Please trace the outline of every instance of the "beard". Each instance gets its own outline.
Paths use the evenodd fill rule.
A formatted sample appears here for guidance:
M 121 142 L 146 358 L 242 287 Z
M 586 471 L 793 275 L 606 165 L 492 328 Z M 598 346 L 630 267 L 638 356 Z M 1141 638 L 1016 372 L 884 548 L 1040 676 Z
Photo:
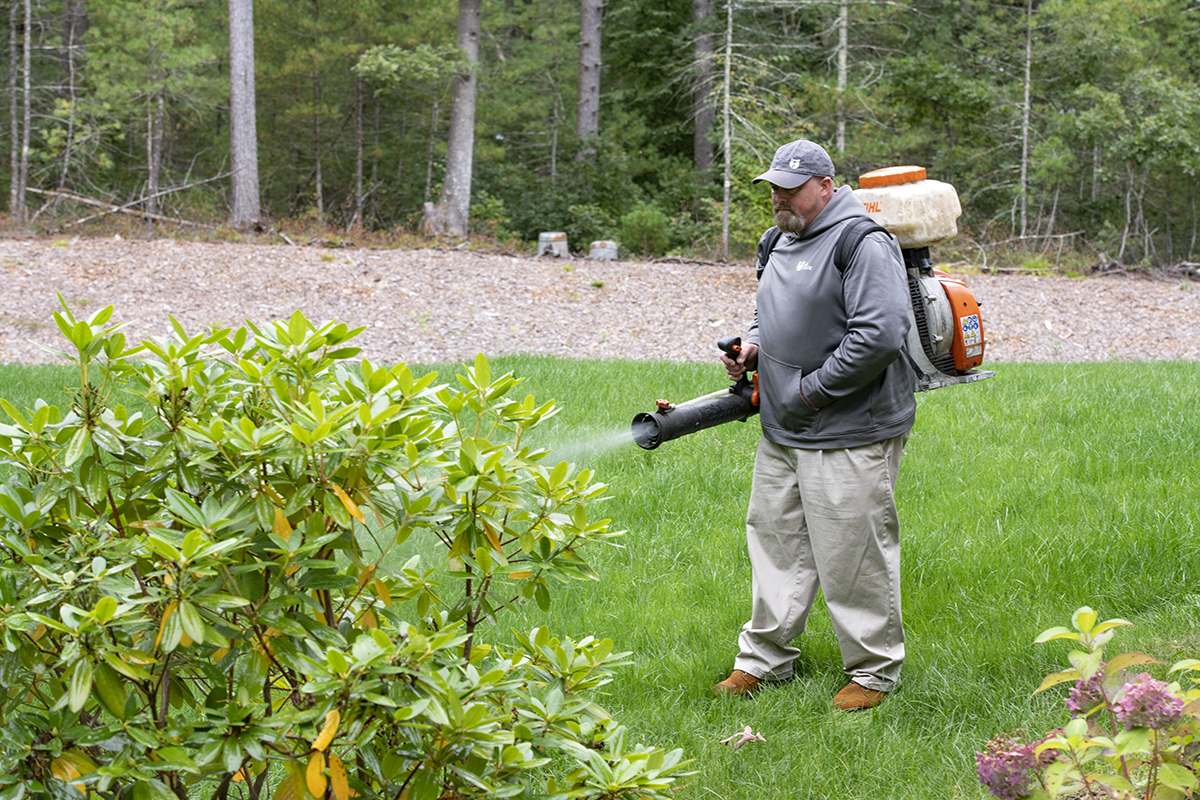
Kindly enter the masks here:
M 805 229 L 809 223 L 807 219 L 786 207 L 775 208 L 774 215 L 776 225 L 781 231 L 797 235 L 801 234 Z

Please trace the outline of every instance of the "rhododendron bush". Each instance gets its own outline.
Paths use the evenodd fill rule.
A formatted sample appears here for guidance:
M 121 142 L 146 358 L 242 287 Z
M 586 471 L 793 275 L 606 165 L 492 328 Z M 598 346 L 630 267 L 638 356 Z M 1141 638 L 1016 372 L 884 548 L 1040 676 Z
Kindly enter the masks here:
M 546 608 L 558 581 L 596 578 L 583 556 L 587 547 L 616 535 L 593 512 L 604 485 L 524 443 L 526 433 L 556 412 L 552 404 L 508 397 L 520 381 L 510 374 L 493 378 L 482 355 L 450 387 L 406 369 L 351 362 L 355 332 L 336 322 L 315 326 L 297 312 L 288 320 L 190 336 L 175 323 L 175 336 L 129 347 L 107 309 L 80 321 L 65 308 L 56 316 L 78 378 L 71 406 L 3 407 L 11 421 L 0 426 L 0 450 L 10 475 L 0 489 L 0 710 L 0 800 L 98 795 L 113 798 L 363 798 L 664 797 L 680 767 L 680 753 L 637 745 L 592 697 L 623 657 L 608 640 L 560 638 L 537 628 L 507 649 L 486 638 L 501 614 L 529 600 Z M 414 555 L 416 542 L 441 556 L 428 565 Z

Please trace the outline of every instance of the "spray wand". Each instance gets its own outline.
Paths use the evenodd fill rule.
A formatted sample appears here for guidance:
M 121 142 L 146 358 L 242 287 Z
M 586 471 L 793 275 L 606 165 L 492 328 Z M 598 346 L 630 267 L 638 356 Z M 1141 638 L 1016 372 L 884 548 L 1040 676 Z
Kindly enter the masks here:
M 631 426 L 634 440 L 642 449 L 653 450 L 664 442 L 705 429 L 733 421 L 743 421 L 759 412 L 758 378 L 756 373 L 750 381 L 744 376 L 729 388 L 696 398 L 677 405 L 665 400 L 656 400 L 656 409 L 653 413 L 640 412 L 634 418 Z M 741 351 L 741 338 L 729 336 L 721 339 L 717 346 L 734 360 Z

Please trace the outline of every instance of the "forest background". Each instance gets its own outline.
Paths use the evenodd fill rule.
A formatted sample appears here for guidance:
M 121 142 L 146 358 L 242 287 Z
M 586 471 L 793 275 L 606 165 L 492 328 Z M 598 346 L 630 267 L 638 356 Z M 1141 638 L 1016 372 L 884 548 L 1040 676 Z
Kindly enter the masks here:
M 541 231 L 565 231 L 576 251 L 592 240 L 618 239 L 625 252 L 717 258 L 746 255 L 770 220 L 765 194 L 750 184 L 778 144 L 803 136 L 826 144 L 846 184 L 875 167 L 912 163 L 958 188 L 964 211 L 960 245 L 1030 269 L 1161 268 L 1196 262 L 1200 160 L 1200 0 L 955 0 L 871 1 L 559 0 L 256 0 L 221 0 L 12 0 L 4 17 L 8 104 L 0 110 L 11 156 L 4 172 L 11 232 L 87 232 L 89 227 L 135 211 L 158 234 L 212 229 L 218 237 L 309 230 L 380 241 L 439 231 L 508 243 L 535 241 Z M 238 213 L 237 182 L 251 172 L 231 149 L 231 119 L 237 128 L 238 66 L 249 40 L 255 209 Z M 470 214 L 460 228 L 431 225 L 430 215 L 457 192 Z M 464 86 L 473 93 L 472 116 L 455 118 Z M 466 193 L 455 177 L 465 161 Z

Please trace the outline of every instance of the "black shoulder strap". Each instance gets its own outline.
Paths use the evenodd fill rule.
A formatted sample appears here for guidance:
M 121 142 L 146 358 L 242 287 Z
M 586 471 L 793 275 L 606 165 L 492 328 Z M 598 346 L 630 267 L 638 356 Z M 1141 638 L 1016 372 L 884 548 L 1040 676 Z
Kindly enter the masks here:
M 770 255 L 782 235 L 782 231 L 777 226 L 772 226 L 763 235 L 758 245 L 757 252 L 758 257 L 757 268 L 757 279 L 761 280 L 761 277 L 769 260 Z
M 875 223 L 870 217 L 859 217 L 854 219 L 844 227 L 836 245 L 834 255 L 834 263 L 840 273 L 843 277 L 863 238 L 872 233 L 877 232 L 889 233 L 886 229 Z
M 842 230 L 834 250 L 834 263 L 843 278 L 863 238 L 875 232 L 889 233 L 885 228 L 877 224 L 870 217 L 858 217 L 849 222 Z M 783 232 L 777 227 L 773 226 L 764 233 L 757 247 L 757 277 L 760 281 L 772 252 Z

